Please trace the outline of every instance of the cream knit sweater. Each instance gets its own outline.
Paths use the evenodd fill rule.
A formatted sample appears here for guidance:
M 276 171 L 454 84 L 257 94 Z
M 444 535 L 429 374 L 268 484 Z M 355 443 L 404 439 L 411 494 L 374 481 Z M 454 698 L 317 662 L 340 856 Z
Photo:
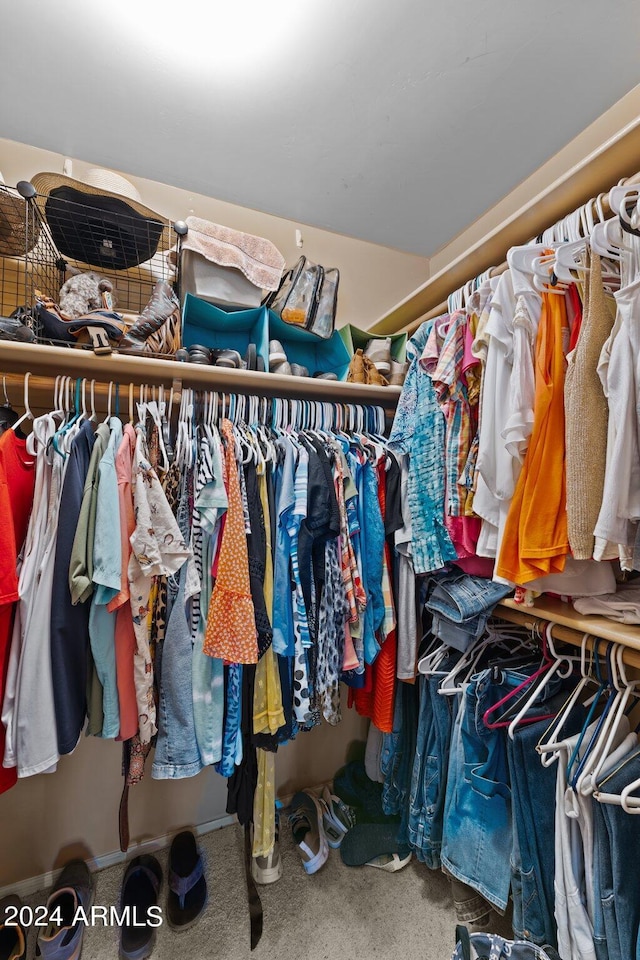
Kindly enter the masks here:
M 568 536 L 574 559 L 589 559 L 593 556 L 595 527 L 602 502 L 607 444 L 608 406 L 597 370 L 601 350 L 611 331 L 615 312 L 615 302 L 605 294 L 602 281 L 600 256 L 592 252 L 588 280 L 585 286 L 582 323 L 576 348 L 569 356 L 565 382 L 565 417 Z

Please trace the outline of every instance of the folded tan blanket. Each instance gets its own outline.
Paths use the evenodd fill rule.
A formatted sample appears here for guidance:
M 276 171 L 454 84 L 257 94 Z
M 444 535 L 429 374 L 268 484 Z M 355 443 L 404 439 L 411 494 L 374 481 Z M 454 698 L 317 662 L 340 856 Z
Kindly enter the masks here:
M 274 244 L 268 240 L 245 233 L 192 216 L 185 219 L 189 231 L 182 241 L 182 248 L 191 250 L 222 266 L 238 268 L 247 279 L 261 289 L 271 291 L 278 288 L 285 263 L 284 258 Z

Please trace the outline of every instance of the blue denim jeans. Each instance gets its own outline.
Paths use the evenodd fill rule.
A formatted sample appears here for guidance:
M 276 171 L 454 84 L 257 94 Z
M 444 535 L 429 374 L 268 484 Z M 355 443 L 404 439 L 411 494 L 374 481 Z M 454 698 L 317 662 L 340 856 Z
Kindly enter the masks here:
M 432 632 L 444 643 L 461 652 L 465 652 L 472 642 L 480 637 L 484 632 L 489 614 L 481 614 L 461 623 L 457 623 L 451 620 L 446 616 L 433 611 L 432 622 Z
M 638 852 L 640 848 L 640 818 L 629 814 L 622 807 L 593 801 L 594 807 L 596 915 L 594 919 L 594 942 L 599 960 L 627 960 L 640 957 L 640 871 L 638 867 Z M 640 750 L 636 749 L 624 758 L 613 771 L 599 783 L 599 788 L 606 793 L 620 794 L 629 783 L 640 778 Z
M 408 840 L 418 860 L 422 861 L 431 869 L 440 869 L 446 780 L 452 725 L 452 707 L 451 698 L 438 694 L 441 676 L 419 677 L 419 692 L 420 702 L 417 739 L 413 766 L 409 804 Z M 454 658 L 449 658 L 450 664 L 442 669 L 453 667 Z
M 504 729 L 492 730 L 485 727 L 482 719 L 484 712 L 518 684 L 503 671 L 495 680 L 493 670 L 487 669 L 472 678 L 461 698 L 451 740 L 443 831 L 442 864 L 451 875 L 474 889 L 503 913 L 508 901 L 511 879 L 510 860 L 512 840 L 510 791 Z
M 492 611 L 497 602 L 509 594 L 512 588 L 485 578 L 457 572 L 438 574 L 429 581 L 434 584 L 426 603 L 428 609 L 442 614 L 457 623 L 462 623 L 482 614 L 487 614 Z
M 513 844 L 511 859 L 513 914 L 513 927 L 516 937 L 532 941 L 541 946 L 547 944 L 556 946 L 556 926 L 554 916 L 555 825 L 556 766 L 544 767 L 535 749 L 540 737 L 549 725 L 548 719 L 516 728 L 513 741 L 507 737 L 507 751 L 512 792 Z M 581 718 L 574 710 L 567 721 L 569 735 L 578 731 Z M 561 694 L 549 704 L 548 713 L 557 712 L 566 696 Z
M 192 675 L 193 650 L 190 629 L 186 614 L 184 596 L 187 564 L 183 564 L 179 576 L 179 589 L 168 620 L 165 638 L 158 648 L 161 658 L 158 709 L 158 734 L 151 776 L 156 779 L 178 779 L 194 776 L 203 768 L 196 737 L 193 706 Z

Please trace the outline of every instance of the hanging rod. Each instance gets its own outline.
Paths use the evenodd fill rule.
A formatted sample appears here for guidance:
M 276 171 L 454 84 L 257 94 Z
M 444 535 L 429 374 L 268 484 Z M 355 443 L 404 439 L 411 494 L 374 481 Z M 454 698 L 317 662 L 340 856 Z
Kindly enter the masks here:
M 595 639 L 610 640 L 624 647 L 624 661 L 627 665 L 640 668 L 640 626 L 618 623 L 607 618 L 593 615 L 583 615 L 574 610 L 571 605 L 551 597 L 537 599 L 531 607 L 515 603 L 513 599 L 501 600 L 494 611 L 494 616 L 504 620 L 531 628 L 543 623 L 553 623 L 553 637 L 579 647 L 585 633 L 591 638 L 588 647 L 593 648 Z
M 402 388 L 394 386 L 383 387 L 339 381 L 329 381 L 308 377 L 298 377 L 178 362 L 174 360 L 167 360 L 118 354 L 98 356 L 90 350 L 11 342 L 0 342 L 0 374 L 21 374 L 28 371 L 34 375 L 54 378 L 60 374 L 108 382 L 171 386 L 174 380 L 179 379 L 184 387 L 196 389 L 269 397 L 299 398 L 340 403 L 356 403 L 383 407 L 392 412 L 396 406 Z
M 609 190 L 612 184 L 625 177 L 628 184 L 640 183 L 640 172 L 633 173 L 640 151 L 640 116 L 552 184 L 401 301 L 371 326 L 370 333 L 386 335 L 401 331 L 410 335 L 426 320 L 447 312 L 447 295 L 505 258 L 509 247 L 524 244 L 598 194 Z M 506 265 L 504 261 L 493 273 L 505 272 Z M 605 200 L 605 212 L 609 210 Z

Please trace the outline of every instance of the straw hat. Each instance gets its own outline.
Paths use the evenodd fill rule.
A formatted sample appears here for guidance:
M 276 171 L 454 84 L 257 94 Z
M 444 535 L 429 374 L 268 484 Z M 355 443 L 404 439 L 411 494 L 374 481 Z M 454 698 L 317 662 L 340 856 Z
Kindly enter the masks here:
M 141 201 L 140 195 L 135 186 L 124 177 L 112 171 L 100 168 L 92 168 L 87 171 L 84 180 L 77 180 L 62 174 L 45 172 L 37 174 L 32 178 L 31 182 L 38 194 L 46 197 L 60 187 L 69 187 L 88 195 L 111 197 L 117 200 L 126 201 L 131 208 L 143 217 L 163 222 L 167 219 L 144 205 Z
M 38 217 L 33 216 L 29 217 L 26 203 L 22 196 L 15 190 L 5 185 L 0 173 L 0 257 L 22 257 L 33 248 L 37 241 L 40 233 L 40 223 Z
M 57 173 L 45 172 L 34 175 L 31 182 L 38 195 L 37 201 L 47 222 L 56 246 L 62 255 L 86 263 L 104 268 L 125 269 L 151 259 L 160 244 L 162 250 L 170 246 L 170 234 L 168 220 L 142 203 L 138 191 L 130 181 L 115 172 L 99 168 L 91 168 L 82 181 Z

